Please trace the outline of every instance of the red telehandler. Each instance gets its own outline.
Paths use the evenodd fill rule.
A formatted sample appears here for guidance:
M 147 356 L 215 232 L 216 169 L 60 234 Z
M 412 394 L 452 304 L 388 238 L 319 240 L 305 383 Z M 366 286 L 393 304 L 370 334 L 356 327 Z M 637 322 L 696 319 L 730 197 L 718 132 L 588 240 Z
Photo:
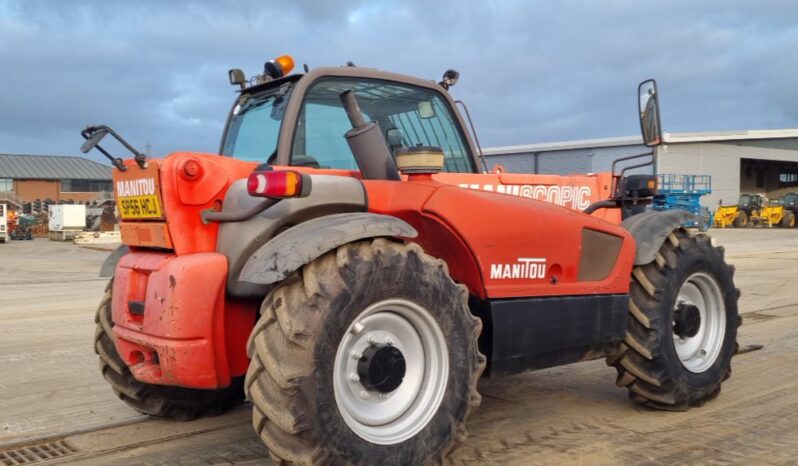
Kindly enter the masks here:
M 407 465 L 441 462 L 466 437 L 466 418 L 480 403 L 477 380 L 598 358 L 617 368 L 617 382 L 636 401 L 657 409 L 685 410 L 715 397 L 729 374 L 739 320 L 733 271 L 709 236 L 682 228 L 691 213 L 645 211 L 657 189 L 654 175 L 629 174 L 628 170 L 652 165 L 654 152 L 619 159 L 611 174 L 556 176 L 487 172 L 476 139 L 448 91 L 458 78 L 450 69 L 440 83 L 351 65 L 290 74 L 294 60 L 286 55 L 266 63 L 263 73 L 248 81 L 240 70 L 230 70 L 230 83 L 239 86 L 217 154 L 177 152 L 160 159 L 148 159 L 106 126 L 86 127 L 84 152 L 96 147 L 111 159 L 124 245 L 109 256 L 100 274 L 111 279 L 98 311 L 95 344 L 104 377 L 122 400 L 141 413 L 185 420 L 218 413 L 249 398 L 253 406 L 253 426 L 275 461 L 299 464 Z M 662 142 L 656 83 L 647 80 L 639 86 L 641 128 L 646 146 Z M 109 133 L 134 153 L 130 160 L 115 158 L 97 143 Z

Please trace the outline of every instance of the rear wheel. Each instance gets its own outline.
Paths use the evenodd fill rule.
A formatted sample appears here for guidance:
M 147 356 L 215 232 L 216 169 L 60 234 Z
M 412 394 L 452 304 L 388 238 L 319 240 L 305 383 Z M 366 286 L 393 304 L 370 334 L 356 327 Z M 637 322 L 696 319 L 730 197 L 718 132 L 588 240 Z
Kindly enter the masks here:
M 779 224 L 783 227 L 788 228 L 794 228 L 796 224 L 796 219 L 795 215 L 791 212 L 787 211 L 782 219 L 781 224 Z
M 651 407 L 670 410 L 685 410 L 701 404 L 719 394 L 721 383 L 731 375 L 731 359 L 737 348 L 736 337 L 740 320 L 737 307 L 738 292 L 733 285 L 733 270 L 724 260 L 722 247 L 712 247 L 710 238 L 705 235 L 691 236 L 681 229 L 670 234 L 658 253 L 654 262 L 634 268 L 630 294 L 630 315 L 626 336 L 617 353 L 606 361 L 618 371 L 617 385 L 628 388 L 632 398 Z
M 469 313 L 467 288 L 450 280 L 445 262 L 427 256 L 420 247 L 379 239 L 345 245 L 309 264 L 269 294 L 262 304 L 261 316 L 247 344 L 251 362 L 244 387 L 254 406 L 252 424 L 276 461 L 303 464 L 402 465 L 441 462 L 465 437 L 465 419 L 481 401 L 475 386 L 486 364 L 476 345 L 482 323 Z
M 243 377 L 234 378 L 229 387 L 217 390 L 202 390 L 142 383 L 135 379 L 127 366 L 118 354 L 113 339 L 113 323 L 111 310 L 113 279 L 108 285 L 95 317 L 96 327 L 94 343 L 95 351 L 99 356 L 100 368 L 104 377 L 118 397 L 134 409 L 144 414 L 185 421 L 208 415 L 218 415 L 230 408 L 243 402 Z

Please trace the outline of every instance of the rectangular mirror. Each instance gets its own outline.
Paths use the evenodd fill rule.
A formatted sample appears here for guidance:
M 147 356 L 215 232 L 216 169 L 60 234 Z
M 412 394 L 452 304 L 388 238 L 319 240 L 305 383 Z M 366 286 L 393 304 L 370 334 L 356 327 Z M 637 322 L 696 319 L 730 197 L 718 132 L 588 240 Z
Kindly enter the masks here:
M 85 141 L 82 145 L 80 149 L 83 153 L 87 153 L 95 147 L 108 133 L 108 131 L 104 129 L 98 129 L 92 134 L 90 138 Z
M 652 79 L 641 82 L 639 86 L 639 110 L 641 130 L 644 144 L 649 147 L 657 146 L 662 143 L 662 128 L 661 128 L 656 81 Z

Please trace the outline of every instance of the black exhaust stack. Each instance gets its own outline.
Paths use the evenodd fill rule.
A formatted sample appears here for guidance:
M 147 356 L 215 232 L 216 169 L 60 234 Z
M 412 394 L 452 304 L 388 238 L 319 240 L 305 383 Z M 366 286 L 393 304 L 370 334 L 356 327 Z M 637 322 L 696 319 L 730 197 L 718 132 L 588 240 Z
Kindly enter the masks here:
M 350 90 L 341 94 L 340 98 L 353 127 L 345 135 L 351 150 L 364 179 L 401 180 L 399 173 L 378 123 L 365 121 L 354 94 Z

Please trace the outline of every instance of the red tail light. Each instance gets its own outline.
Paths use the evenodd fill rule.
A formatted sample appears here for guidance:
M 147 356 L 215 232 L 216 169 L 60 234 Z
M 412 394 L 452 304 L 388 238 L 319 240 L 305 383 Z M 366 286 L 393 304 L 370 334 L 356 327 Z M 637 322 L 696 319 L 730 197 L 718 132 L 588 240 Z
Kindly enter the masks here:
M 259 170 L 251 173 L 249 176 L 247 185 L 249 194 L 256 197 L 279 198 L 304 197 L 310 193 L 310 180 L 309 176 L 293 171 L 263 171 Z

